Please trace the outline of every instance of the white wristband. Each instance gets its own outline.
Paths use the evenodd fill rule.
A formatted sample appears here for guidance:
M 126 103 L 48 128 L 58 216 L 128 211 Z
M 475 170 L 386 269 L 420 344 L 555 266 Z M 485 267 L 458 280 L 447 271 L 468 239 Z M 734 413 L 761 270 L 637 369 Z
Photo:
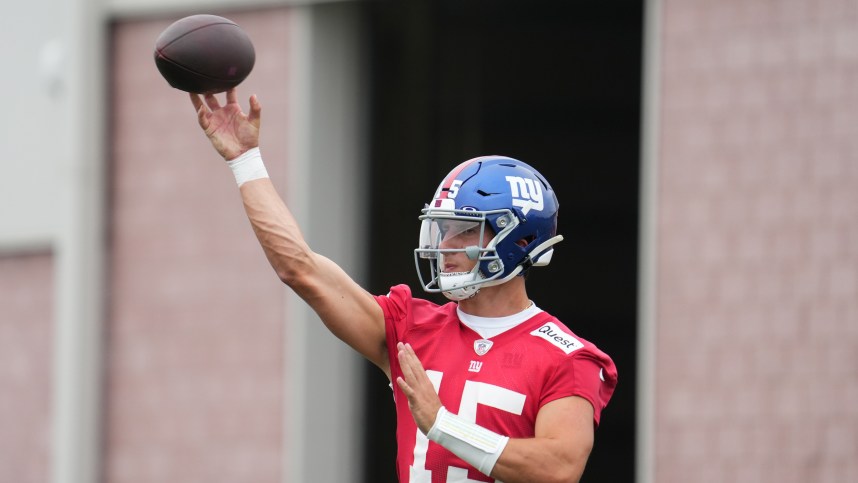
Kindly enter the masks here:
M 496 433 L 449 412 L 442 406 L 439 410 L 434 424 L 426 436 L 431 440 L 439 444 L 479 470 L 483 474 L 489 476 L 510 438 Z
M 232 170 L 239 187 L 246 182 L 257 179 L 269 177 L 261 156 L 260 150 L 257 146 L 246 151 L 234 159 L 227 161 L 227 164 Z

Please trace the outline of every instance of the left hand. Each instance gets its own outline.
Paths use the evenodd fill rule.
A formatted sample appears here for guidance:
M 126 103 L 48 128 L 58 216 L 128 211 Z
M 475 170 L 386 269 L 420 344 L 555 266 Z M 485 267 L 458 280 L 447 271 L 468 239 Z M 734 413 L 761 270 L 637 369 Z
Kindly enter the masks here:
M 425 370 L 410 344 L 399 342 L 397 346 L 398 352 L 398 358 L 404 377 L 397 377 L 397 384 L 406 396 L 409 404 L 409 408 L 418 427 L 424 434 L 428 433 L 435 421 L 438 412 L 442 404 Z

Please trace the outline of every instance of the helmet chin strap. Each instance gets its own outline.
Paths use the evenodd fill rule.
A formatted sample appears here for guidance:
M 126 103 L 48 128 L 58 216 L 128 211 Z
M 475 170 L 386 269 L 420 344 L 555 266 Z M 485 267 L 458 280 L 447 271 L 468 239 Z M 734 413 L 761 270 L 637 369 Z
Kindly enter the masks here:
M 440 271 L 438 279 L 438 285 L 445 297 L 453 301 L 461 301 L 472 297 L 476 295 L 482 285 L 479 280 L 484 278 L 479 270 L 478 262 L 470 271 L 462 272 L 451 272 L 447 273 Z M 464 248 L 465 255 L 471 260 L 478 260 L 481 251 L 478 246 L 469 246 Z M 440 255 L 439 265 L 443 266 L 443 254 Z
M 445 273 L 443 272 L 439 274 L 439 285 L 444 296 L 450 300 L 455 301 L 461 301 L 475 296 L 479 291 L 482 283 L 467 284 L 473 281 L 475 277 L 484 278 L 477 269 L 477 273 L 471 272 L 461 272 Z

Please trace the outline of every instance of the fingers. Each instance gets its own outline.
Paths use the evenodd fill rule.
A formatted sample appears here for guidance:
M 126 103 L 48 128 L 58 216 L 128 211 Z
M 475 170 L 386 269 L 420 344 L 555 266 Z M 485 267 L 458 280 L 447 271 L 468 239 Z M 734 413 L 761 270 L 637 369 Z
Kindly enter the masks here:
M 409 359 L 412 358 L 417 359 L 416 354 L 410 344 L 401 342 L 397 342 L 397 347 L 400 355 L 406 355 Z M 419 360 L 416 361 L 419 363 Z
M 199 125 L 206 132 L 210 124 L 209 114 L 202 102 L 197 95 L 192 93 L 191 95 L 191 99 L 197 111 L 197 116 Z
M 250 112 L 248 117 L 248 121 L 258 128 L 260 124 L 261 116 L 261 105 L 256 95 L 255 94 L 250 97 Z
M 407 381 L 413 382 L 415 375 L 413 366 L 413 362 L 411 359 L 411 354 L 407 350 L 406 345 L 401 342 L 397 344 L 398 354 L 397 354 L 402 372 L 405 379 Z
M 433 384 L 411 345 L 399 342 L 397 346 L 398 351 L 397 355 L 403 376 L 396 378 L 396 383 L 408 400 L 408 405 L 417 426 L 426 435 L 434 423 L 439 409 L 442 405 L 437 393 L 437 388 Z
M 202 129 L 207 132 L 210 125 L 210 121 L 207 115 L 207 113 L 202 106 L 197 113 L 198 118 L 198 122 Z
M 219 109 L 221 107 L 219 102 L 214 94 L 208 93 L 210 94 L 205 94 L 205 100 L 207 107 L 213 111 Z
M 410 398 L 414 395 L 414 390 L 408 385 L 402 377 L 397 377 L 396 382 L 397 384 L 406 396 L 406 397 Z
M 199 113 L 200 110 L 203 105 L 203 101 L 201 100 L 199 95 L 195 93 L 189 93 L 190 98 L 193 105 L 195 109 L 195 111 Z
M 407 381 L 414 382 L 414 378 L 419 372 L 423 371 L 423 367 L 410 344 L 404 344 L 400 342 L 396 345 L 399 350 L 398 355 L 399 361 L 405 377 Z
M 234 104 L 238 103 L 236 89 L 234 88 L 230 88 L 230 89 L 226 91 L 226 99 L 228 104 Z
M 396 345 L 399 350 L 397 355 L 402 373 L 402 377 L 397 379 L 397 383 L 403 390 L 409 398 L 419 391 L 423 390 L 431 385 L 422 364 L 410 344 L 405 344 L 400 342 Z
M 403 377 L 397 377 L 396 382 L 400 388 L 411 401 L 414 396 L 419 383 L 417 379 L 416 366 L 420 366 L 419 360 L 417 360 L 416 355 L 410 345 L 399 342 L 397 345 L 398 353 L 397 355 L 399 360 L 401 369 L 403 373 Z M 416 384 L 413 388 L 409 383 Z

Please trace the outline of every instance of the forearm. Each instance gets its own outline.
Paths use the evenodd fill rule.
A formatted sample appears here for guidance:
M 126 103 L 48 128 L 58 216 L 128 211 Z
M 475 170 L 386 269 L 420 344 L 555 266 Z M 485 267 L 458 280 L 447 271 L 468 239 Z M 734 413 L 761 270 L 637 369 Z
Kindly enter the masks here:
M 456 455 L 483 473 L 505 482 L 574 482 L 580 479 L 592 445 L 592 440 L 588 440 L 586 435 L 565 434 L 560 437 L 543 436 L 531 438 L 511 439 L 449 412 L 442 406 L 437 412 L 432 425 L 427 432 L 427 437 Z M 415 414 L 414 406 L 425 406 L 427 401 L 417 400 L 417 390 L 400 380 L 398 384 L 410 397 L 412 412 L 419 426 L 426 418 L 423 410 Z M 410 348 L 400 344 L 399 360 L 404 361 Z M 411 379 L 413 384 L 419 384 L 414 375 L 403 367 L 405 377 Z
M 336 264 L 312 251 L 306 242 L 294 218 L 270 181 L 258 147 L 261 107 L 255 95 L 250 97 L 250 114 L 245 116 L 238 104 L 235 90 L 227 90 L 227 105 L 221 106 L 215 95 L 202 96 L 190 93 L 191 101 L 197 113 L 198 122 L 215 149 L 227 162 L 239 187 L 247 216 L 268 260 L 280 279 L 312 307 L 332 332 L 389 373 L 384 342 L 384 320 L 379 305 Z
M 247 182 L 241 185 L 240 190 L 244 208 L 253 230 L 269 262 L 280 279 L 301 295 L 302 281 L 301 275 L 312 273 L 313 253 L 307 244 L 295 219 L 282 200 L 268 177 Z
M 327 258 L 312 251 L 306 242 L 296 221 L 267 177 L 246 182 L 240 188 L 245 210 L 256 236 L 277 276 L 311 307 L 330 331 L 384 371 L 389 374 L 385 345 L 383 316 L 379 306 L 373 297 L 352 280 L 339 266 Z
M 568 442 L 546 438 L 527 438 L 525 439 L 510 439 L 503 452 L 494 467 L 490 476 L 506 483 L 529 482 L 576 482 L 580 480 L 591 448 L 587 445 L 573 453 L 569 451 Z

